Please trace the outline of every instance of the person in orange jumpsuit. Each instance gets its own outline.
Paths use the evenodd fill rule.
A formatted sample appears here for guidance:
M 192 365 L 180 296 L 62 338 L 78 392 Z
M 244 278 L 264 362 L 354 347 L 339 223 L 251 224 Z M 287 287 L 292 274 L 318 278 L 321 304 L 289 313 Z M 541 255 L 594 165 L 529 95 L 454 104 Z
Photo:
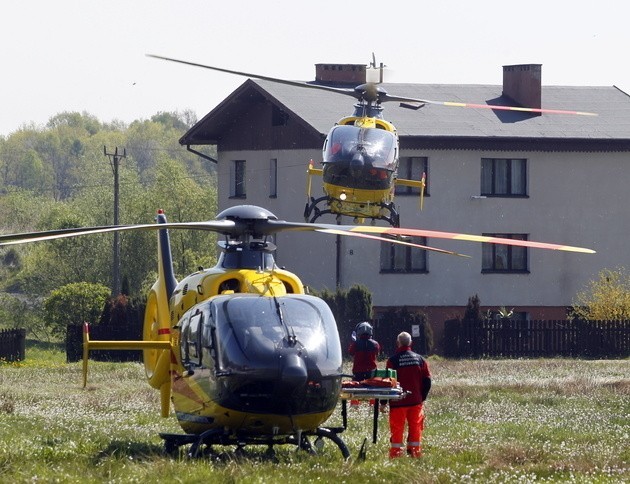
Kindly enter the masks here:
M 361 381 L 373 377 L 377 366 L 376 359 L 381 350 L 379 343 L 372 338 L 373 334 L 373 327 L 367 322 L 362 322 L 357 325 L 352 336 L 353 340 L 350 345 L 348 351 L 353 358 L 353 365 L 352 372 L 354 381 Z M 358 400 L 351 400 L 351 406 L 356 408 L 359 404 Z
M 426 360 L 411 350 L 412 339 L 410 334 L 402 331 L 397 338 L 397 352 L 387 360 L 386 367 L 397 371 L 397 379 L 404 392 L 405 391 L 410 393 L 401 400 L 390 400 L 389 405 L 390 443 L 389 458 L 401 457 L 404 453 L 403 436 L 406 424 L 408 428 L 407 441 L 407 454 L 413 457 L 421 457 L 421 446 L 422 434 L 424 427 L 424 414 L 423 403 L 426 399 L 431 387 L 431 374 Z M 383 404 L 380 411 L 387 411 Z

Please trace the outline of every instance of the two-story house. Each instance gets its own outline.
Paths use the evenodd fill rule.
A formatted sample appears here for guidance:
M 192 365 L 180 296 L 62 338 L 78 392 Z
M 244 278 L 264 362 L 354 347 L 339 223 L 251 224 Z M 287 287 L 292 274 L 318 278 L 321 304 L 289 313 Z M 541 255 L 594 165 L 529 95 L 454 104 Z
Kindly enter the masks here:
M 372 292 L 376 313 L 392 306 L 418 307 L 427 313 L 438 334 L 443 320 L 462 313 L 469 297 L 477 293 L 484 308 L 512 307 L 517 316 L 535 319 L 563 319 L 575 296 L 602 268 L 630 267 L 630 252 L 626 246 L 630 228 L 630 209 L 627 201 L 630 178 L 630 96 L 615 87 L 542 86 L 540 65 L 504 66 L 503 85 L 382 84 L 390 94 L 433 100 L 469 103 L 515 105 L 592 112 L 599 116 L 537 114 L 428 105 L 414 111 L 393 103 L 384 104 L 384 117 L 396 125 L 400 139 L 400 178 L 419 178 L 423 172 L 427 174 L 427 195 L 421 212 L 417 189 L 399 189 L 396 198 L 402 226 L 537 240 L 592 248 L 598 253 L 591 255 L 432 239 L 419 242 L 473 256 L 466 259 L 377 242 L 312 233 L 283 233 L 276 235 L 277 263 L 299 274 L 304 283 L 316 289 L 365 284 Z M 180 143 L 189 147 L 212 144 L 218 148 L 219 209 L 238 204 L 261 205 L 285 220 L 302 221 L 306 197 L 306 167 L 311 158 L 318 166 L 325 135 L 338 119 L 352 112 L 352 98 L 329 92 L 249 79 L 182 136 Z M 360 84 L 365 78 L 365 66 L 317 64 L 315 82 L 344 86 Z M 317 221 L 335 223 L 334 217 L 323 217 Z

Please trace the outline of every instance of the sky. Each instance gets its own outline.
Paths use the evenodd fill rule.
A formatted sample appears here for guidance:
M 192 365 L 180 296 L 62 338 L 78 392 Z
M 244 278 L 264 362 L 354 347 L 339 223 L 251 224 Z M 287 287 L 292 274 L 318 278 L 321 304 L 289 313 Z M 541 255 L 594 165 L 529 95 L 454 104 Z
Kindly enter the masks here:
M 630 94 L 630 63 L 627 59 L 630 34 L 625 3 L 617 0 L 530 0 L 524 3 L 501 0 L 382 1 L 318 0 L 242 0 L 21 0 L 1 3 L 0 42 L 0 136 L 6 136 L 30 124 L 42 128 L 51 117 L 65 111 L 88 112 L 104 122 L 146 119 L 159 112 L 192 110 L 200 120 L 245 80 L 239 77 L 148 58 L 147 53 L 293 80 L 313 80 L 315 63 L 369 63 L 373 55 L 389 67 L 385 74 L 387 82 L 501 85 L 503 64 L 542 64 L 542 85 L 617 86 Z

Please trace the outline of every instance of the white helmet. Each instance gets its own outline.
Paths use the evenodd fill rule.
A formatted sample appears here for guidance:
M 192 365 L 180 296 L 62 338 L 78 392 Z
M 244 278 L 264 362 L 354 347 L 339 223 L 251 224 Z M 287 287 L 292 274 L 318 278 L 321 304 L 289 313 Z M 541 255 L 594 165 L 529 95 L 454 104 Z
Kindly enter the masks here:
M 362 322 L 357 325 L 356 329 L 356 333 L 358 337 L 360 337 L 364 335 L 368 335 L 371 337 L 373 334 L 373 329 L 371 325 L 367 322 Z

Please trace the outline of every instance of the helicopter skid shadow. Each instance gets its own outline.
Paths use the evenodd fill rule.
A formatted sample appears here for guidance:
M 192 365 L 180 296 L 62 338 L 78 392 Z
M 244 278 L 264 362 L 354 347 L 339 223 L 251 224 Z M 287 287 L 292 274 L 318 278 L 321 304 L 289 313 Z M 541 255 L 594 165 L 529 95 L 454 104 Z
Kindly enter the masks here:
M 143 442 L 137 442 L 118 440 L 114 440 L 103 450 L 98 453 L 94 458 L 95 464 L 111 458 L 118 459 L 132 459 L 139 462 L 149 460 L 155 457 L 164 455 L 164 450 L 162 446 Z

